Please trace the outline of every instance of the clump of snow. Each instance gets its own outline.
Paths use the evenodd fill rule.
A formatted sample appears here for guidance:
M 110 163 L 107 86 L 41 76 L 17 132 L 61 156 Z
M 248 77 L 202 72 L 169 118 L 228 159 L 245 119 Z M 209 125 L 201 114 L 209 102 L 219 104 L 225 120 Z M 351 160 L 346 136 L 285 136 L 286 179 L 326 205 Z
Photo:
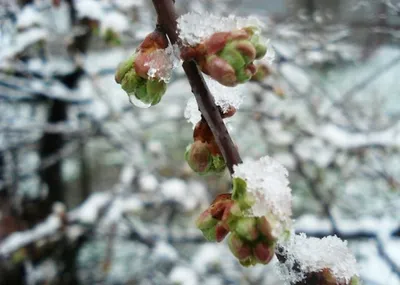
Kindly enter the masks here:
M 179 256 L 177 252 L 174 247 L 164 241 L 161 241 L 157 242 L 153 250 L 153 257 L 156 257 L 156 259 L 162 259 L 175 261 Z
M 194 182 L 187 183 L 180 179 L 174 178 L 166 181 L 161 185 L 161 192 L 166 200 L 173 201 L 179 203 L 184 211 L 192 211 L 198 207 L 201 204 L 205 202 L 207 198 L 207 194 L 204 187 Z
M 19 249 L 27 245 L 32 242 L 34 242 L 51 235 L 57 231 L 61 227 L 61 222 L 60 218 L 56 215 L 50 215 L 46 220 L 46 221 L 38 225 L 34 229 L 30 230 L 19 232 L 14 233 L 5 239 L 0 245 L 0 254 L 5 255 L 9 255 L 14 251 Z
M 139 180 L 138 182 L 141 190 L 147 192 L 153 192 L 157 189 L 159 184 L 157 179 L 154 175 L 147 173 L 140 175 Z
M 194 270 L 189 267 L 182 266 L 178 265 L 172 270 L 169 276 L 169 280 L 171 284 L 182 285 L 199 285 L 198 276 Z
M 107 13 L 104 17 L 101 22 L 101 30 L 104 34 L 107 30 L 111 30 L 118 33 L 122 33 L 128 30 L 129 28 L 129 22 L 126 16 L 119 12 L 114 12 Z
M 246 181 L 248 193 L 252 194 L 255 200 L 255 204 L 251 207 L 251 214 L 255 216 L 273 216 L 276 220 L 280 220 L 282 222 L 276 224 L 275 232 L 274 236 L 279 236 L 287 227 L 291 223 L 292 207 L 292 197 L 288 179 L 288 170 L 278 162 L 268 156 L 265 156 L 256 161 L 252 159 L 247 159 L 241 164 L 234 166 L 233 178 L 240 178 Z
M 165 49 L 158 49 L 151 53 L 151 58 L 153 59 L 146 63 L 145 62 L 145 66 L 149 66 L 148 76 L 151 78 L 156 78 L 163 81 L 167 83 L 170 81 L 173 70 L 179 65 L 180 61 L 180 53 L 179 49 L 177 45 L 170 45 Z
M 278 265 L 282 277 L 291 284 L 301 281 L 305 278 L 305 274 L 313 272 L 319 272 L 325 269 L 329 269 L 335 278 L 340 282 L 348 282 L 354 275 L 358 275 L 358 271 L 356 259 L 347 247 L 347 242 L 342 240 L 335 236 L 328 236 L 321 239 L 318 238 L 308 237 L 303 233 L 299 235 L 293 235 L 288 241 L 281 244 L 283 250 L 282 254 L 286 256 L 287 260 L 284 264 Z M 300 270 L 291 270 L 296 266 Z
M 43 24 L 44 22 L 43 18 L 39 11 L 35 9 L 33 5 L 26 5 L 17 16 L 17 27 L 21 29 L 24 29 L 32 26 L 39 25 L 39 26 Z
M 84 1 L 77 1 L 76 3 L 76 7 L 78 18 L 87 18 L 96 20 L 100 20 L 103 18 L 104 14 L 101 6 L 101 2 L 92 0 L 86 0 Z
M 110 201 L 111 197 L 110 193 L 99 192 L 91 195 L 84 203 L 74 210 L 68 215 L 71 220 L 78 220 L 83 223 L 93 223 L 97 220 L 99 210 Z
M 255 17 L 244 18 L 231 15 L 227 17 L 223 17 L 207 13 L 202 14 L 198 13 L 190 12 L 179 17 L 177 21 L 178 23 L 179 35 L 183 42 L 188 45 L 194 45 L 198 44 L 208 37 L 217 32 L 224 32 L 251 26 L 254 27 L 262 28 L 263 24 Z
M 205 80 L 208 87 L 215 100 L 215 104 L 221 108 L 224 113 L 228 111 L 230 107 L 233 107 L 238 110 L 243 101 L 245 91 L 243 84 L 236 87 L 227 87 L 220 84 L 218 82 L 207 76 L 205 76 Z M 184 112 L 184 115 L 188 122 L 192 123 L 194 127 L 201 119 L 201 114 L 199 110 L 196 102 L 193 96 L 188 102 Z

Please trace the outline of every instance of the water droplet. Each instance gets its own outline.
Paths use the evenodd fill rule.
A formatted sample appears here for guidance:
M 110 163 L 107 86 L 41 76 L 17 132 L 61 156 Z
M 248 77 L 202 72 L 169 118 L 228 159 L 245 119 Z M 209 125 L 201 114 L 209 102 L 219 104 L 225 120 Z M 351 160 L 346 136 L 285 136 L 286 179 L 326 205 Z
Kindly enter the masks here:
M 148 108 L 152 105 L 149 103 L 145 103 L 136 98 L 137 97 L 133 94 L 129 94 L 129 99 L 130 103 L 136 106 L 136 107 L 143 108 Z

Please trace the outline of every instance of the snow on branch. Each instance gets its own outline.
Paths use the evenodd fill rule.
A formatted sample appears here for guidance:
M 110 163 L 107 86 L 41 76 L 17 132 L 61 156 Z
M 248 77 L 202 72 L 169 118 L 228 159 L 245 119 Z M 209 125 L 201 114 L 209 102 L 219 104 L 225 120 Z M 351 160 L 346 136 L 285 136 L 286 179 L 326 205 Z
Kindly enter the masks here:
M 308 237 L 303 233 L 298 235 L 293 235 L 290 240 L 281 244 L 281 254 L 287 258 L 285 262 L 280 264 L 279 267 L 281 274 L 284 279 L 292 284 L 300 282 L 306 278 L 307 274 L 321 272 L 324 274 L 332 274 L 336 280 L 335 284 L 347 284 L 354 276 L 358 276 L 358 271 L 356 259 L 347 247 L 347 242 L 342 240 L 335 236 L 328 236 L 321 239 L 318 238 Z M 293 270 L 297 268 L 300 270 Z
M 242 84 L 235 87 L 227 87 L 220 84 L 218 82 L 207 76 L 205 76 L 205 80 L 209 88 L 211 94 L 213 95 L 216 105 L 221 108 L 222 112 L 225 113 L 233 106 L 237 111 L 242 103 L 245 93 L 245 89 Z M 188 122 L 192 123 L 194 127 L 201 119 L 201 114 L 198 108 L 195 98 L 191 97 L 188 101 L 187 105 L 184 112 L 184 115 Z
M 347 131 L 334 125 L 327 125 L 322 127 L 317 131 L 316 135 L 325 139 L 334 145 L 343 148 L 356 148 L 374 145 L 383 146 L 393 147 L 400 146 L 400 123 L 397 124 L 385 130 L 372 132 L 353 132 Z

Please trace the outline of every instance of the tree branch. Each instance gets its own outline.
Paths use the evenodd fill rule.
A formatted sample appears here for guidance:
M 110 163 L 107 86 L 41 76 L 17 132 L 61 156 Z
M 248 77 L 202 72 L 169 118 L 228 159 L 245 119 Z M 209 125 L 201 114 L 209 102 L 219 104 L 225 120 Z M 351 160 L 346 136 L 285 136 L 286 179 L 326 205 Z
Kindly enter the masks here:
M 207 86 L 202 75 L 194 61 L 190 60 L 191 61 L 185 61 L 182 65 L 190 84 L 200 111 L 210 128 L 214 136 L 231 174 L 233 174 L 233 166 L 242 162 L 239 154 L 230 136 L 222 119 L 219 109 L 215 104 L 214 99 Z M 179 38 L 177 32 L 176 14 L 175 12 L 173 0 L 153 0 L 153 4 L 156 10 L 158 17 L 158 28 L 164 31 L 168 36 L 172 44 L 178 44 L 179 47 L 182 47 L 182 43 Z

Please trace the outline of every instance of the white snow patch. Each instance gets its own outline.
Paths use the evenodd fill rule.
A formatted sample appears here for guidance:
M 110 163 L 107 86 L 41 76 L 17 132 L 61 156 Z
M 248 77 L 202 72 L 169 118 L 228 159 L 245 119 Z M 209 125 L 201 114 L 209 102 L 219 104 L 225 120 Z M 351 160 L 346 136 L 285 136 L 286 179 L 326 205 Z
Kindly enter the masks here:
M 331 272 L 339 281 L 347 283 L 353 276 L 358 275 L 358 266 L 355 258 L 347 246 L 347 242 L 342 240 L 335 236 L 328 236 L 321 239 L 318 238 L 308 237 L 303 233 L 299 235 L 293 235 L 290 240 L 281 244 L 283 246 L 284 250 L 283 254 L 287 257 L 287 261 L 279 267 L 281 274 L 284 279 L 292 284 L 300 281 L 304 279 L 307 272 L 319 272 L 325 269 L 330 269 Z M 294 265 L 296 261 L 301 270 L 290 270 Z
M 77 13 L 79 18 L 87 18 L 97 20 L 101 20 L 104 16 L 100 1 L 88 0 L 84 0 L 86 1 L 76 1 L 76 7 Z
M 194 270 L 189 267 L 182 266 L 178 265 L 178 266 L 174 267 L 169 276 L 169 280 L 172 284 L 177 285 L 199 285 L 198 276 Z
M 292 197 L 288 179 L 288 170 L 278 162 L 274 160 L 269 156 L 265 156 L 256 161 L 252 159 L 245 159 L 243 163 L 238 165 L 234 166 L 234 172 L 233 177 L 237 177 L 246 181 L 247 185 L 247 191 L 253 195 L 255 199 L 255 203 L 252 207 L 252 214 L 255 216 L 260 216 L 273 215 L 276 219 L 281 221 L 281 223 L 277 223 L 274 230 L 277 237 L 282 233 L 291 222 L 292 209 Z
M 48 236 L 55 233 L 59 229 L 61 225 L 61 221 L 57 215 L 51 215 L 42 223 L 38 225 L 31 230 L 13 233 L 3 241 L 0 245 L 0 253 L 3 255 L 8 255 L 17 250 L 27 245 L 32 242 L 37 241 Z
M 114 12 L 107 13 L 101 22 L 101 30 L 103 34 L 108 30 L 111 30 L 118 33 L 122 33 L 128 30 L 129 30 L 129 22 L 127 18 L 124 14 L 118 12 L 112 11 Z
M 221 108 L 224 113 L 228 111 L 231 106 L 238 110 L 243 101 L 245 92 L 245 88 L 242 84 L 236 87 L 227 87 L 220 84 L 218 82 L 207 76 L 205 76 L 205 80 L 208 87 L 215 100 L 215 104 Z M 184 115 L 188 122 L 192 123 L 193 127 L 199 122 L 201 118 L 201 114 L 198 108 L 196 101 L 194 97 L 190 98 L 184 111 Z

